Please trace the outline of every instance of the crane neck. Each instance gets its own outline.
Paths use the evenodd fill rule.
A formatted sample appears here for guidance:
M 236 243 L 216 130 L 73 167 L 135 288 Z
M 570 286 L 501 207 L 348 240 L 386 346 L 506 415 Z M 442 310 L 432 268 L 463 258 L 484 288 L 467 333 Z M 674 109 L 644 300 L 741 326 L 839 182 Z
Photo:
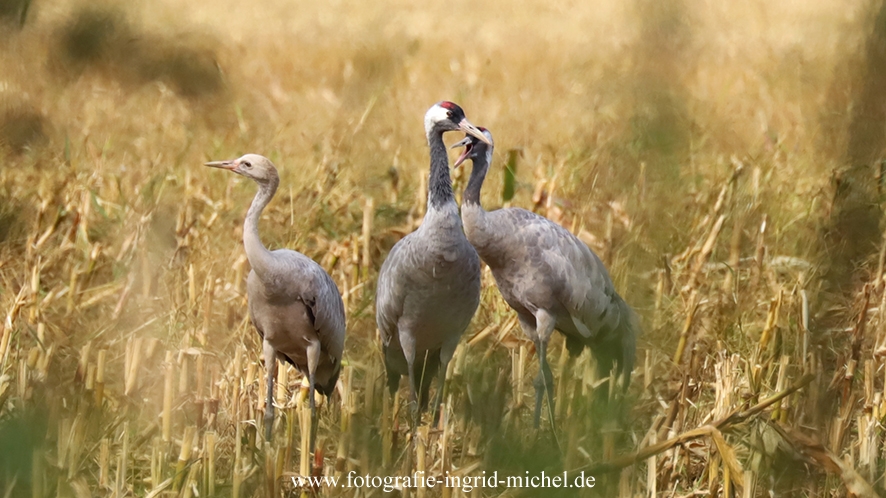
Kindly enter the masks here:
M 244 224 L 243 237 L 244 246 L 250 265 L 260 278 L 267 274 L 270 270 L 272 262 L 271 252 L 265 247 L 260 238 L 258 228 L 259 220 L 264 209 L 270 202 L 275 194 L 279 184 L 279 179 L 275 174 L 268 182 L 258 183 L 259 189 L 247 213 Z
M 430 151 L 430 172 L 428 186 L 428 204 L 429 208 L 438 210 L 443 208 L 447 204 L 455 204 L 455 200 L 452 188 L 449 166 L 448 156 L 445 145 L 442 138 L 443 132 L 439 130 L 432 129 L 428 134 L 428 140 Z
M 472 169 L 468 184 L 465 190 L 463 204 L 472 205 L 480 206 L 480 200 L 481 190 L 487 174 L 491 160 L 492 149 L 488 148 L 486 153 L 479 155 L 472 160 Z

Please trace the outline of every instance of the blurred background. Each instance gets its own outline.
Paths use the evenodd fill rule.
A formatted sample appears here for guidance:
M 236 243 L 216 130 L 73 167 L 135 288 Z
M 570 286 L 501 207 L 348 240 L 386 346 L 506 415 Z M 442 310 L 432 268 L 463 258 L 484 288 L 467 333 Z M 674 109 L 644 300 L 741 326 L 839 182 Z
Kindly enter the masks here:
M 496 155 L 482 196 L 486 209 L 514 205 L 533 210 L 571 229 L 606 261 L 618 290 L 644 319 L 633 383 L 617 416 L 594 409 L 589 401 L 599 385 L 589 354 L 567 363 L 562 340 L 555 336 L 549 353 L 557 385 L 556 429 L 531 427 L 535 354 L 485 269 L 482 303 L 451 368 L 445 427 L 427 432 L 427 470 L 438 473 L 594 471 L 597 490 L 554 490 L 561 496 L 657 496 L 873 496 L 886 489 L 882 418 L 886 413 L 882 212 L 886 145 L 886 6 L 880 1 L 709 2 L 703 0 L 416 2 L 397 1 L 243 2 L 0 0 L 0 448 L 0 492 L 5 496 L 264 496 L 291 493 L 284 483 L 299 468 L 299 374 L 283 368 L 276 401 L 282 406 L 275 445 L 265 449 L 258 428 L 263 408 L 260 345 L 246 315 L 242 221 L 256 187 L 248 181 L 202 167 L 203 162 L 259 152 L 280 168 L 281 187 L 260 225 L 265 245 L 298 249 L 322 264 L 340 285 L 348 313 L 346 368 L 337 393 L 321 411 L 320 445 L 325 476 L 354 470 L 375 475 L 405 473 L 406 422 L 386 405 L 373 308 L 376 273 L 391 246 L 421 223 L 429 163 L 422 116 L 438 100 L 452 100 L 495 136 Z M 429 490 L 428 496 L 535 496 L 534 489 Z M 459 198 L 469 173 L 467 165 L 452 172 Z M 325 490 L 329 495 L 370 496 L 373 491 Z M 667 440 L 653 455 L 634 452 Z

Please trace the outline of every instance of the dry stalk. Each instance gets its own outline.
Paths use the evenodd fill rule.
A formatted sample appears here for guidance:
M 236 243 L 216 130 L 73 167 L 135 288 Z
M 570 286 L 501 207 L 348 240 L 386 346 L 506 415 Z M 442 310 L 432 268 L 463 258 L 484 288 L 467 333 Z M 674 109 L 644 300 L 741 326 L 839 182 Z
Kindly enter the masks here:
M 211 326 L 210 321 L 212 314 L 212 305 L 214 301 L 214 287 L 211 273 L 208 273 L 204 284 L 203 293 L 203 306 L 202 313 L 203 319 L 202 326 L 198 335 L 198 340 L 202 347 L 206 347 L 208 334 Z
M 877 271 L 876 270 L 874 282 L 878 284 L 882 281 L 883 276 L 884 272 L 884 264 L 886 264 L 886 231 L 883 235 L 883 240 L 879 251 Z
M 802 361 L 804 368 L 804 372 L 808 372 L 810 363 L 808 350 L 809 342 L 809 302 L 807 293 L 805 289 L 800 289 L 801 303 L 801 321 L 803 338 L 802 339 Z
M 704 266 L 713 250 L 715 244 L 726 218 L 726 215 L 720 215 L 714 224 L 706 240 L 697 256 L 690 274 L 690 277 L 687 285 L 693 290 L 701 284 L 698 278 Z
M 345 472 L 350 445 L 351 433 L 352 397 L 354 394 L 352 390 L 353 375 L 354 369 L 353 365 L 349 365 L 344 367 L 341 378 L 341 386 L 340 439 L 337 447 L 334 467 L 336 476 L 340 476 Z M 387 422 L 383 417 L 382 423 L 383 425 Z M 384 426 L 381 433 L 384 434 Z
M 765 252 L 765 234 L 767 226 L 767 216 L 764 213 L 757 236 L 755 254 L 754 259 L 755 263 L 753 267 L 750 286 L 751 289 L 756 289 L 762 275 Z
M 173 490 L 178 491 L 185 476 L 185 471 L 190 461 L 193 444 L 193 438 L 196 432 L 196 428 L 192 426 L 186 426 L 182 440 L 182 444 L 176 466 L 173 484 Z
M 103 489 L 107 488 L 109 485 L 110 447 L 110 443 L 108 438 L 103 438 L 100 443 L 99 466 L 99 487 Z
M 166 461 L 161 447 L 162 443 L 160 439 L 155 437 L 152 441 L 151 466 L 150 476 L 152 488 L 156 489 L 159 485 L 161 481 L 161 477 L 163 474 L 163 463 Z
M 184 481 L 184 485 L 181 493 L 180 494 L 181 498 L 191 498 L 193 491 L 196 487 L 197 476 L 200 471 L 200 465 L 199 461 L 196 461 L 189 467 L 187 475 Z
M 657 459 L 656 455 L 652 455 L 646 460 L 647 470 L 646 487 L 649 498 L 657 498 L 657 487 L 658 489 L 657 478 L 658 474 L 657 469 Z M 655 432 L 652 432 L 649 444 L 654 445 L 657 443 Z
M 300 438 L 300 475 L 307 476 L 311 474 L 311 460 L 312 456 L 310 453 L 310 436 L 312 428 L 311 425 L 311 416 L 309 407 L 303 402 L 298 402 L 298 409 L 301 440 Z
M 178 391 L 179 395 L 186 395 L 190 393 L 189 385 L 190 377 L 189 371 L 190 357 L 187 350 L 179 350 L 178 355 L 179 370 L 178 377 Z M 190 342 L 190 331 L 187 331 L 185 338 L 185 342 Z
M 217 436 L 215 432 L 209 431 L 204 434 L 204 454 L 203 454 L 205 473 L 205 489 L 209 497 L 215 496 L 216 472 L 216 442 Z
M 123 475 L 124 482 L 129 480 L 127 478 L 128 474 L 128 463 L 131 458 L 130 451 L 130 424 L 127 420 L 123 425 L 121 449 L 120 455 L 121 467 L 120 473 Z
M 736 409 L 726 416 L 703 426 L 690 430 L 657 444 L 653 444 L 632 454 L 616 458 L 607 462 L 591 464 L 571 470 L 570 473 L 584 470 L 592 474 L 613 472 L 634 464 L 692 440 L 711 435 L 714 430 L 721 431 L 726 430 L 751 418 L 812 382 L 814 375 L 806 374 L 789 388 L 765 399 L 745 410 Z
M 363 212 L 362 233 L 361 245 L 362 247 L 362 252 L 361 269 L 362 267 L 361 277 L 364 281 L 368 278 L 371 265 L 371 239 L 374 215 L 374 199 L 368 196 L 365 200 Z
M 879 496 L 870 484 L 848 463 L 844 461 L 815 439 L 795 429 L 771 422 L 770 426 L 794 449 L 796 453 L 802 456 L 807 462 L 817 464 L 826 471 L 840 476 L 850 496 L 862 498 L 875 498 Z
M 232 498 L 239 498 L 240 494 L 240 489 L 243 479 L 243 475 L 241 470 L 242 450 L 242 424 L 238 422 L 235 425 L 235 437 L 234 444 L 235 448 L 234 457 L 232 463 Z
M 32 305 L 29 310 L 29 316 L 28 323 L 33 324 L 37 321 L 38 304 L 41 278 L 41 268 L 43 265 L 42 257 L 38 256 L 36 262 L 32 268 L 30 283 L 31 305 Z
M 859 313 L 857 317 L 853 331 L 853 340 L 851 350 L 851 358 L 856 361 L 860 361 L 861 349 L 865 335 L 868 309 L 872 290 L 872 285 L 868 282 L 864 287 L 861 305 Z
M 105 369 L 107 354 L 107 349 L 103 349 L 98 352 L 97 361 L 97 365 L 95 381 L 95 399 L 96 405 L 100 407 L 102 406 L 105 380 Z
M 604 244 L 602 254 L 599 256 L 606 266 L 612 266 L 613 250 L 613 211 L 611 208 L 606 211 L 606 215 L 604 233 Z
M 188 271 L 188 309 L 190 314 L 196 315 L 197 311 L 196 304 L 197 297 L 196 282 L 195 273 L 193 264 L 189 264 Z
M 165 358 L 166 367 L 164 379 L 162 422 L 162 435 L 163 441 L 167 444 L 171 442 L 171 416 L 173 397 L 173 382 L 174 370 L 173 351 L 167 351 Z
M 197 401 L 202 401 L 205 396 L 204 388 L 205 380 L 204 354 L 198 353 L 195 359 L 195 387 L 194 394 Z M 198 422 L 200 421 L 198 417 Z
M 571 369 L 567 370 L 566 366 L 570 359 L 570 356 L 564 340 L 563 342 L 558 363 L 558 371 L 560 374 L 558 377 L 555 399 L 560 401 L 556 403 L 556 419 L 559 420 L 563 418 L 564 414 L 565 397 L 568 380 L 569 380 L 567 375 L 563 375 L 564 372 L 571 371 Z
M 441 406 L 441 415 L 442 435 L 439 439 L 441 470 L 441 475 L 448 475 L 452 470 L 451 454 L 449 449 L 451 433 L 450 414 L 447 408 L 451 403 L 452 396 L 450 393 L 446 403 Z M 442 498 L 451 498 L 452 490 L 450 487 L 443 487 L 442 494 Z
M 677 348 L 673 358 L 674 363 L 680 364 L 687 344 L 694 317 L 699 305 L 700 301 L 697 289 L 693 289 L 687 303 L 687 310 L 683 328 L 681 332 Z
M 787 378 L 787 369 L 790 363 L 790 357 L 787 355 L 783 355 L 778 365 L 777 377 L 775 391 L 782 391 Z M 787 407 L 784 399 L 779 406 L 774 409 L 771 416 L 771 420 L 781 420 L 787 417 Z
M 392 397 L 387 389 L 383 389 L 382 414 L 381 422 L 382 440 L 382 469 L 390 469 L 392 459 L 394 439 L 394 428 L 396 419 L 392 414 L 392 406 L 396 401 Z
M 131 343 L 131 353 L 129 356 L 130 361 L 128 363 L 125 373 L 125 382 L 124 395 L 131 395 L 136 386 L 139 377 L 138 373 L 142 358 L 143 344 L 143 339 L 138 337 L 133 340 L 130 339 Z
M 742 225 L 742 217 L 735 213 L 733 216 L 733 224 L 730 242 L 729 256 L 727 262 L 728 266 L 728 270 L 722 284 L 722 289 L 724 293 L 733 293 L 737 298 L 738 281 L 735 277 L 739 270 L 741 255 Z
M 80 350 L 80 355 L 78 364 L 78 368 L 74 379 L 83 382 L 86 378 L 87 367 L 89 362 L 89 356 L 91 351 L 92 341 L 88 341 Z
M 665 270 L 657 270 L 657 282 L 655 292 L 654 311 L 653 325 L 652 327 L 654 331 L 661 327 L 662 315 L 662 306 L 663 296 L 665 292 Z
M 783 298 L 783 290 L 779 289 L 778 295 L 771 300 L 766 322 L 765 326 L 759 341 L 759 349 L 761 352 L 766 351 L 770 341 L 776 329 L 780 310 Z
M 4 371 L 6 367 L 10 349 L 10 343 L 15 319 L 21 307 L 27 303 L 28 291 L 27 285 L 23 285 L 18 294 L 14 300 L 12 305 L 7 313 L 0 335 L 0 372 Z
M 140 256 L 141 267 L 142 297 L 149 299 L 151 295 L 152 283 L 153 276 L 150 259 L 147 254 L 147 250 L 143 249 Z
M 85 384 L 85 389 L 88 391 L 93 391 L 95 383 L 95 372 L 96 368 L 95 363 L 89 362 L 87 366 Z
M 429 428 L 427 425 L 423 425 L 414 432 L 416 438 L 414 447 L 416 454 L 416 471 L 426 475 L 428 471 L 427 460 L 429 433 Z M 416 494 L 417 498 L 424 498 L 426 495 L 426 489 L 422 486 L 418 486 L 416 489 Z
M 724 464 L 724 495 L 729 496 L 732 494 L 727 491 L 730 482 L 734 485 L 736 489 L 741 490 L 744 484 L 743 481 L 744 472 L 735 454 L 735 451 L 728 444 L 720 431 L 715 428 L 711 430 L 711 437 L 715 444 L 719 455 Z
M 515 407 L 519 408 L 519 407 L 523 406 L 523 380 L 526 355 L 526 343 L 521 341 L 517 351 L 511 350 L 512 366 L 513 392 Z
M 285 363 L 277 369 L 276 389 L 275 398 L 273 399 L 279 400 L 279 403 L 285 403 L 285 400 L 288 399 L 288 378 L 289 368 Z

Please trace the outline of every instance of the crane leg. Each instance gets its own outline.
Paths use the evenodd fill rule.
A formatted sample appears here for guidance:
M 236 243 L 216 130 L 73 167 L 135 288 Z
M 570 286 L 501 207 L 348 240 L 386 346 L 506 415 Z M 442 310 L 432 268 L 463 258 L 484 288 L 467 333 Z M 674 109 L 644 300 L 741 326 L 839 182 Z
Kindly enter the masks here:
M 539 373 L 535 380 L 534 385 L 536 392 L 536 402 L 534 416 L 534 424 L 537 429 L 540 425 L 540 418 L 542 405 L 545 394 L 547 395 L 549 410 L 551 417 L 551 423 L 553 428 L 554 421 L 552 415 L 554 411 L 553 386 L 553 378 L 546 356 L 547 343 L 539 340 L 536 344 L 536 348 L 538 356 L 540 369 Z
M 413 431 L 417 427 L 419 418 L 419 410 L 418 399 L 414 369 L 413 368 L 413 364 L 409 364 L 409 373 L 408 377 L 410 390 L 410 411 L 412 418 Z
M 309 451 L 312 457 L 311 460 L 311 472 L 313 475 L 313 468 L 315 449 L 318 419 L 317 418 L 315 396 L 315 377 L 314 372 L 309 372 L 309 379 L 310 385 L 309 390 L 311 418 L 311 428 L 309 446 Z
M 321 347 L 319 340 L 315 340 L 310 343 L 306 349 L 308 364 L 309 396 L 309 404 L 311 412 L 311 424 L 310 431 L 309 452 L 313 456 L 315 452 L 315 445 L 317 429 L 317 421 L 315 395 L 315 373 L 318 367 L 320 357 Z M 313 466 L 313 458 L 311 460 Z
M 536 326 L 533 334 L 527 330 L 528 335 L 535 341 L 540 371 L 535 381 L 536 397 L 536 403 L 534 417 L 534 424 L 537 429 L 540 425 L 541 408 L 546 392 L 548 401 L 549 416 L 552 428 L 555 430 L 553 388 L 553 377 L 546 356 L 548 342 L 553 332 L 556 320 L 552 315 L 543 309 L 539 309 L 536 313 Z
M 458 343 L 452 344 L 454 345 L 444 344 L 440 354 L 440 365 L 438 375 L 438 387 L 432 412 L 433 417 L 432 418 L 434 425 L 439 425 L 441 415 L 439 409 L 443 398 L 446 382 L 446 377 L 449 364 L 453 356 Z
M 422 413 L 428 406 L 430 382 L 430 375 L 428 359 L 429 352 L 425 351 L 424 356 L 421 361 L 420 367 L 417 367 L 416 382 L 417 386 L 417 404 L 419 413 Z
M 432 412 L 432 422 L 435 426 L 439 424 L 441 416 L 440 409 L 442 402 L 443 395 L 445 387 L 445 369 L 441 372 L 440 372 L 438 380 L 438 385 Z
M 276 353 L 274 349 L 267 340 L 263 340 L 263 353 L 265 365 L 267 373 L 267 393 L 265 414 L 264 418 L 265 432 L 265 437 L 266 441 L 271 441 L 273 427 L 275 415 L 274 398 L 274 385 L 277 373 L 277 368 Z
M 400 328 L 399 334 L 401 347 L 407 362 L 408 378 L 409 382 L 410 396 L 409 400 L 411 407 L 411 412 L 413 420 L 413 431 L 418 426 L 419 414 L 418 394 L 416 381 L 415 362 L 416 356 L 415 343 L 411 333 Z

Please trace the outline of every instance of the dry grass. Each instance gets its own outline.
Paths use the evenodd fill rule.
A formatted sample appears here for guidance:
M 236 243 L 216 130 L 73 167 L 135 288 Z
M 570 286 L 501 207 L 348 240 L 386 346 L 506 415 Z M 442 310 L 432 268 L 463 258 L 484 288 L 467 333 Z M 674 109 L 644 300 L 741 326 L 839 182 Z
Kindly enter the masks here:
M 415 2 L 223 2 L 131 4 L 12 2 L 0 9 L 15 27 L 27 5 L 25 24 L 0 35 L 0 376 L 0 492 L 5 496 L 259 496 L 289 492 L 282 477 L 299 473 L 300 378 L 283 368 L 277 400 L 283 405 L 273 446 L 263 446 L 260 348 L 246 316 L 241 223 L 255 186 L 201 167 L 202 162 L 253 152 L 267 155 L 281 167 L 282 188 L 262 219 L 262 236 L 268 246 L 297 248 L 322 263 L 340 285 L 348 312 L 347 365 L 337 395 L 322 409 L 319 433 L 323 473 L 406 474 L 406 422 L 382 401 L 382 368 L 375 337 L 373 291 L 377 270 L 391 245 L 421 221 L 427 160 L 420 118 L 431 103 L 446 98 L 462 104 L 471 120 L 494 131 L 501 166 L 509 149 L 520 149 L 513 205 L 532 208 L 576 231 L 607 261 L 619 290 L 645 318 L 637 368 L 620 425 L 588 407 L 596 380 L 587 354 L 568 362 L 555 338 L 550 355 L 558 383 L 557 432 L 531 430 L 532 380 L 538 363 L 487 273 L 482 304 L 453 363 L 444 429 L 420 432 L 418 465 L 434 472 L 518 474 L 586 470 L 596 472 L 598 489 L 560 491 L 563 496 L 866 495 L 886 489 L 882 420 L 884 413 L 884 292 L 880 240 L 860 239 L 847 284 L 821 278 L 840 256 L 822 234 L 853 234 L 833 226 L 845 188 L 879 179 L 867 164 L 836 181 L 852 154 L 852 121 L 879 73 L 865 71 L 866 44 L 880 5 L 876 2 L 592 2 L 449 2 L 419 7 Z M 502 168 L 494 166 L 483 195 L 488 209 L 501 204 Z M 533 490 L 480 489 L 479 496 L 534 496 Z M 882 156 L 883 140 L 874 138 L 871 157 Z M 468 175 L 454 172 L 457 190 Z M 329 494 L 370 496 L 342 489 Z

